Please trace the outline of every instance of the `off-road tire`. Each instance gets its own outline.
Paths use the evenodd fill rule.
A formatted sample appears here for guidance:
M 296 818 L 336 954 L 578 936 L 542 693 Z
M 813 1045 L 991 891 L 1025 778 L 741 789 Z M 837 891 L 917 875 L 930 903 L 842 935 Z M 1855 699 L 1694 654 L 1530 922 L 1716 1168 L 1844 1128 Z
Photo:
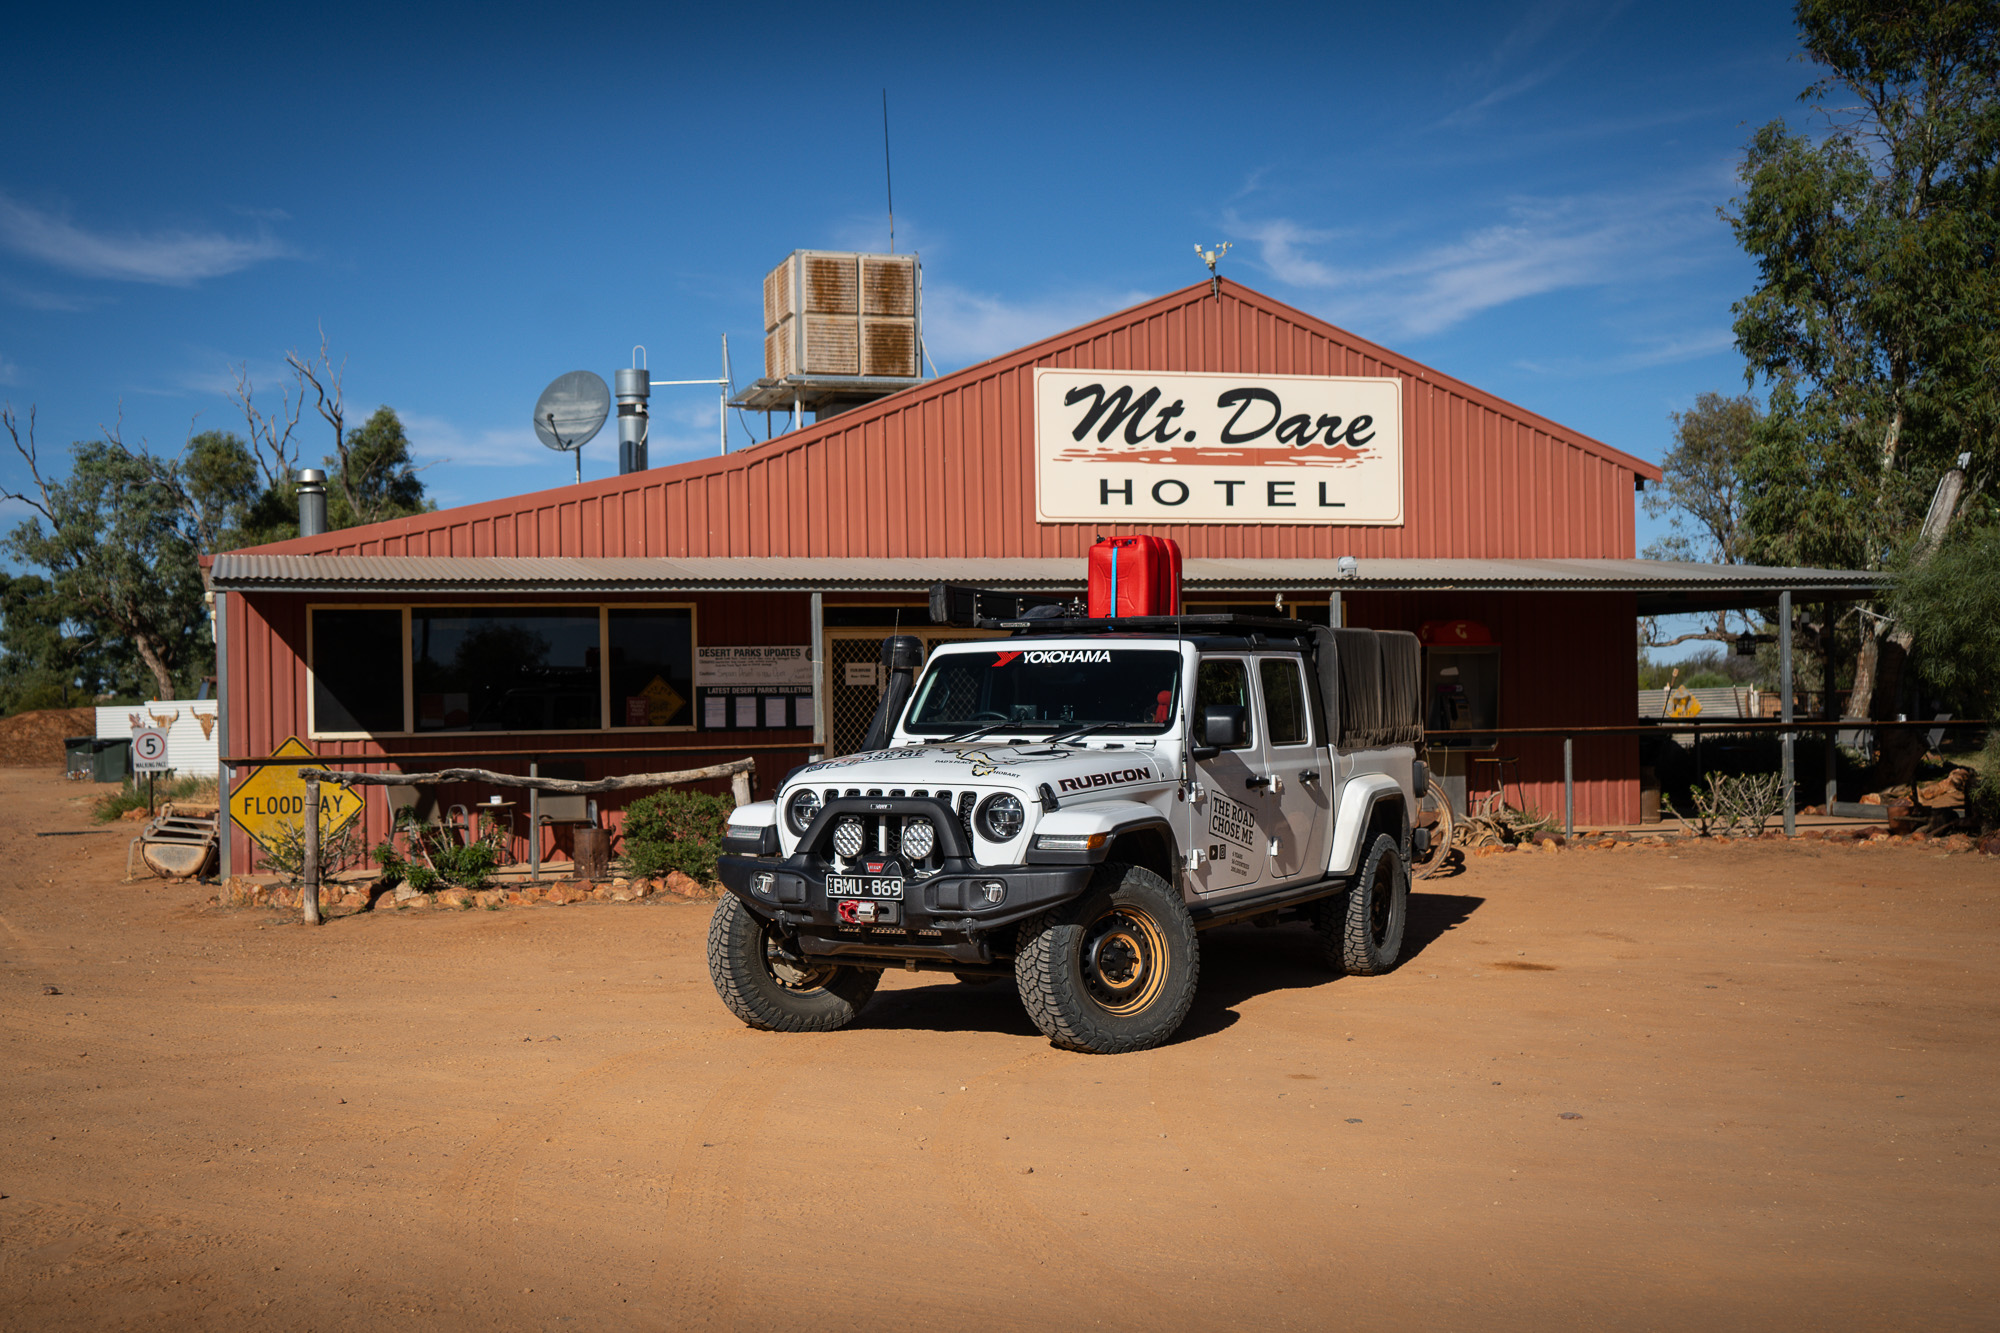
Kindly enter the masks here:
M 712 980 L 723 1003 L 742 1021 L 753 1028 L 780 1032 L 834 1031 L 852 1023 L 878 987 L 881 971 L 845 966 L 826 966 L 804 969 L 772 960 L 773 942 L 762 921 L 734 895 L 719 900 L 708 933 L 707 958 Z
M 1399 962 L 1407 921 L 1409 877 L 1394 837 L 1380 833 L 1364 851 L 1360 875 L 1346 893 L 1320 901 L 1312 921 L 1328 964 L 1351 975 L 1372 976 L 1390 972 Z
M 1152 1048 L 1166 1041 L 1185 1019 L 1195 994 L 1199 972 L 1199 948 L 1192 919 L 1176 892 L 1154 872 L 1137 866 L 1109 863 L 1099 868 L 1086 894 L 1021 925 L 1014 975 L 1023 1004 L 1037 1027 L 1058 1047 L 1095 1054 L 1116 1054 Z

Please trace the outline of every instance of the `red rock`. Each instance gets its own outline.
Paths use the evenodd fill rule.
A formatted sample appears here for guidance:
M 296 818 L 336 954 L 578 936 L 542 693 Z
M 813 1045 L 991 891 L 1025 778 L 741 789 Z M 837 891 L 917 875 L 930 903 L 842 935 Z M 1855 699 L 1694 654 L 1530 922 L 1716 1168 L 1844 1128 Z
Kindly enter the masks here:
M 702 888 L 698 881 L 678 870 L 672 870 L 664 877 L 666 891 L 685 897 L 705 896 Z
M 1977 844 L 1975 839 L 1966 834 L 1951 834 L 1940 841 L 1948 852 L 1961 852 L 1973 850 Z
M 472 892 L 462 888 L 449 887 L 438 892 L 435 899 L 437 907 L 459 910 L 469 909 L 473 904 Z
M 2000 833 L 1986 837 L 1978 843 L 1979 850 L 1986 854 L 1993 855 L 2000 855 Z

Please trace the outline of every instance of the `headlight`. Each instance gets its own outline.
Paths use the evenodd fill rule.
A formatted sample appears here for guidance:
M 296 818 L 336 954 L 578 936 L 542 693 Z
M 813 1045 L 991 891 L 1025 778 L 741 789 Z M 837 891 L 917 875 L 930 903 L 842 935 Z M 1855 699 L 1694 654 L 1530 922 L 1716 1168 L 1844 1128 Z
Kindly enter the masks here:
M 910 858 L 920 860 L 930 855 L 935 846 L 936 834 L 935 828 L 929 820 L 921 817 L 911 817 L 905 821 L 902 828 L 900 845 L 903 853 Z
M 835 826 L 833 833 L 833 842 L 836 852 L 844 858 L 853 858 L 860 853 L 866 842 L 865 830 L 860 820 L 850 817 L 841 819 Z
M 1025 823 L 1025 811 L 1022 802 L 1013 794 L 1001 793 L 989 797 L 978 808 L 975 814 L 975 823 L 980 833 L 991 841 L 1002 842 L 1010 841 L 1020 833 Z
M 818 792 L 808 788 L 797 791 L 788 802 L 786 808 L 789 825 L 796 835 L 803 835 L 820 810 L 821 798 Z

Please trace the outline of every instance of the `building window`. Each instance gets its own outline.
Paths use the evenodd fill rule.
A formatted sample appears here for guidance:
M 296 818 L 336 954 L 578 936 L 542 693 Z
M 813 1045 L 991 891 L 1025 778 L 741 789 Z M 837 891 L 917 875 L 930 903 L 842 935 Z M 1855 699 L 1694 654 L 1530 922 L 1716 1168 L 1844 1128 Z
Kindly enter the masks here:
M 402 609 L 398 608 L 323 608 L 311 612 L 313 731 L 324 734 L 400 733 L 406 730 Z
M 602 727 L 599 609 L 594 606 L 506 611 L 465 608 L 412 608 L 411 645 L 417 732 L 485 731 L 514 732 L 593 730 Z
M 693 724 L 693 612 L 686 608 L 612 608 L 608 612 L 610 724 L 615 728 L 685 726 Z

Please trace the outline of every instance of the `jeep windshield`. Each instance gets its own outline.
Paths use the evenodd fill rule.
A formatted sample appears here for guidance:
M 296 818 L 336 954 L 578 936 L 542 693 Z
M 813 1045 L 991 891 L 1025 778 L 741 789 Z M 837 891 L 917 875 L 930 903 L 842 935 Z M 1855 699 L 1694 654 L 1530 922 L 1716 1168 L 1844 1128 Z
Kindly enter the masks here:
M 1181 662 L 1178 652 L 1104 647 L 1028 648 L 997 646 L 991 650 L 935 656 L 916 689 L 904 730 L 917 735 L 943 737 L 972 732 L 1068 732 L 1084 729 L 1158 735 L 1174 726 Z

